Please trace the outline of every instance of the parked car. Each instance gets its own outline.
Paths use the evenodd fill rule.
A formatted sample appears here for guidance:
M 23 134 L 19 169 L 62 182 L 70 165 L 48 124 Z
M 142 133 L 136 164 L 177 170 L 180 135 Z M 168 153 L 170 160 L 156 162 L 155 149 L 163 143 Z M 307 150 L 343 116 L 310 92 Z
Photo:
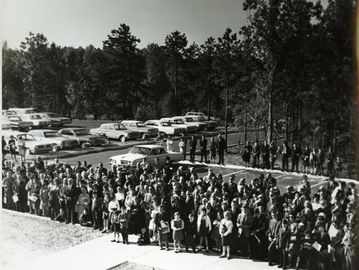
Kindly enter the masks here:
M 2 115 L 1 118 L 1 122 L 3 127 L 7 127 L 3 129 L 14 129 L 22 131 L 27 131 L 31 129 L 33 125 L 33 123 L 29 121 L 22 121 L 22 120 L 19 116 L 15 115 Z
M 182 155 L 178 152 L 167 152 L 162 145 L 140 145 L 132 147 L 128 153 L 120 155 L 113 156 L 109 158 L 109 165 L 126 166 L 135 166 L 145 158 L 149 164 L 154 165 L 156 159 L 158 158 L 160 164 L 164 164 L 168 156 L 172 161 L 176 162 L 177 161 L 182 160 Z
M 57 151 L 57 145 L 50 140 L 40 140 L 36 138 L 32 135 L 27 133 L 15 131 L 2 131 L 2 135 L 3 135 L 7 143 L 9 139 L 12 134 L 15 138 L 16 139 L 15 144 L 16 148 L 17 146 L 17 140 L 21 137 L 22 137 L 25 143 L 25 147 L 27 148 L 25 152 L 25 155 L 36 154 L 40 154 L 47 153 L 53 151 Z
M 209 118 L 200 117 L 196 117 L 198 118 L 194 119 L 200 122 L 206 123 L 207 125 L 207 129 L 212 130 L 210 129 L 214 129 L 218 126 L 218 122 L 213 120 L 206 120 Z
M 62 126 L 66 124 L 70 124 L 72 123 L 72 119 L 68 117 L 64 117 L 59 115 L 55 113 L 49 112 L 45 112 L 47 113 L 39 113 L 43 118 L 48 120 L 51 121 L 51 125 L 54 126 Z
M 58 149 L 71 149 L 75 148 L 79 146 L 78 141 L 73 139 L 69 139 L 55 131 L 55 130 L 44 129 L 41 129 L 37 130 L 32 130 L 27 133 L 33 135 L 36 139 L 50 141 L 56 144 Z
M 20 114 L 19 116 L 23 121 L 32 122 L 34 129 L 35 127 L 39 128 L 43 128 L 50 127 L 51 125 L 51 121 L 44 119 L 40 114 L 34 113 L 30 113 L 32 114 Z
M 141 135 L 139 132 L 128 130 L 125 126 L 120 123 L 104 123 L 106 124 L 102 124 L 99 128 L 96 128 L 90 129 L 90 133 L 105 136 L 108 138 L 113 139 L 118 139 L 122 142 L 124 142 L 128 140 L 136 140 L 136 139 L 141 137 Z
M 13 115 L 17 115 L 18 114 L 14 111 L 10 110 L 2 110 L 2 115 L 9 116 Z
M 218 120 L 214 117 L 209 117 L 203 113 L 201 112 L 188 112 L 184 115 L 187 116 L 191 117 L 195 120 L 200 120 L 197 118 L 205 118 L 207 120 L 211 120 L 216 121 Z
M 107 138 L 105 136 L 97 135 L 90 134 L 89 130 L 85 128 L 64 128 L 60 130 L 59 129 L 58 133 L 70 139 L 72 139 L 77 140 L 78 144 L 83 148 L 89 147 L 90 146 L 97 146 L 101 145 L 106 144 L 109 142 Z
M 186 132 L 194 132 L 198 130 L 198 127 L 196 125 L 186 124 L 184 123 L 182 119 L 176 118 L 162 118 L 161 121 L 168 122 L 173 126 L 177 127 L 184 128 Z
M 195 121 L 192 117 L 184 116 L 175 116 L 174 119 L 180 119 L 186 124 L 188 124 L 196 126 L 198 129 L 199 130 L 204 130 L 208 128 L 208 124 L 203 122 L 197 121 Z
M 171 125 L 171 123 L 162 121 L 160 120 L 148 120 L 145 124 L 146 126 L 151 127 L 157 128 L 159 133 L 162 135 L 178 135 L 185 132 L 186 131 L 185 128 L 176 127 Z
M 9 108 L 8 111 L 12 111 L 16 113 L 17 115 L 28 114 L 32 114 L 36 113 L 36 109 L 34 108 Z
M 144 122 L 135 120 L 126 120 L 121 122 L 127 129 L 138 132 L 141 134 L 141 138 L 144 139 L 148 137 L 154 137 L 157 135 L 158 131 L 158 129 L 157 128 L 147 127 Z

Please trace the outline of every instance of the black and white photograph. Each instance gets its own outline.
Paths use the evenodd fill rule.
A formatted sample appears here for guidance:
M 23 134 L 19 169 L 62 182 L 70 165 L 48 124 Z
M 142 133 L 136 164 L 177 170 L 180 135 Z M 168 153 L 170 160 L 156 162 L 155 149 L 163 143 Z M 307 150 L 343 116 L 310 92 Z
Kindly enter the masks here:
M 1 80 L 1 132 L 2 142 L 0 224 L 0 268 L 6 270 L 271 270 L 277 269 L 308 270 L 359 270 L 359 6 L 356 0 L 0 0 Z

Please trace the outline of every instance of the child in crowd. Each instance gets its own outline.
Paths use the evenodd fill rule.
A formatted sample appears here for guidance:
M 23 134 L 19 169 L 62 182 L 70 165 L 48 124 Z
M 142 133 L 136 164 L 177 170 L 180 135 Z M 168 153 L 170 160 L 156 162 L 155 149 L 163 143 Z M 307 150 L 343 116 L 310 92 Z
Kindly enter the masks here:
M 87 227 L 91 227 L 92 225 L 92 220 L 90 212 L 89 213 L 88 209 L 84 209 L 82 214 L 80 216 L 79 221 L 81 226 Z
M 121 211 L 119 217 L 120 228 L 122 236 L 123 242 L 125 244 L 129 244 L 128 237 L 128 229 L 130 218 L 130 216 L 126 209 L 127 208 L 123 205 L 121 208 Z
M 211 235 L 211 239 L 216 243 L 217 253 L 220 253 L 221 249 L 221 242 L 220 229 L 220 225 L 223 218 L 221 210 L 217 212 L 217 216 L 216 218 L 213 222 L 213 227 Z
M 174 219 L 172 220 L 171 225 L 173 232 L 174 248 L 176 253 L 180 252 L 180 244 L 183 239 L 183 235 L 184 223 L 182 219 L 180 219 L 180 213 L 178 212 L 177 211 L 174 215 Z
M 104 233 L 108 232 L 108 228 L 109 210 L 109 196 L 110 195 L 106 194 L 103 201 L 102 205 L 103 209 L 102 215 L 103 223 L 103 228 L 102 233 Z
M 120 225 L 120 210 L 115 210 L 111 216 L 111 222 L 113 227 L 114 237 L 112 241 L 111 239 L 111 242 L 115 242 L 120 243 L 120 234 L 121 230 Z M 117 242 L 116 240 L 117 237 Z

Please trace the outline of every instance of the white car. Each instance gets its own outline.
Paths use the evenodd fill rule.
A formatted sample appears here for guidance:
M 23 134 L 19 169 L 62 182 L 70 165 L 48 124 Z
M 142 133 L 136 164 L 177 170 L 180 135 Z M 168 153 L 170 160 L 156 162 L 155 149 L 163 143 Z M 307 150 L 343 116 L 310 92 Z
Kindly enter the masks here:
M 185 124 L 182 119 L 178 118 L 162 118 L 161 121 L 168 122 L 173 126 L 177 127 L 184 128 L 186 132 L 194 132 L 198 130 L 198 127 L 196 125 L 192 125 L 188 123 L 189 124 Z
M 12 134 L 15 138 L 15 144 L 17 148 L 17 143 L 19 138 L 22 137 L 25 143 L 26 150 L 25 155 L 47 153 L 52 151 L 54 152 L 58 150 L 57 145 L 50 140 L 40 140 L 34 137 L 33 135 L 26 133 L 14 131 L 2 131 L 2 135 L 3 135 L 7 143 L 9 139 Z
M 157 128 L 159 133 L 162 135 L 178 135 L 182 133 L 185 133 L 185 128 L 177 127 L 171 125 L 171 123 L 159 120 L 149 120 L 144 124 L 149 127 Z
M 55 113 L 49 112 L 44 112 L 40 113 L 41 117 L 49 121 L 51 121 L 51 125 L 54 126 L 62 126 L 66 124 L 70 124 L 72 123 L 72 119 L 68 117 L 64 117 L 59 115 Z
M 34 113 L 31 113 L 27 114 L 23 114 L 19 115 L 20 117 L 23 121 L 27 121 L 32 122 L 33 126 L 34 127 L 41 128 L 50 127 L 51 125 L 51 121 L 44 119 L 40 114 Z
M 36 113 L 36 109 L 34 108 L 9 108 L 8 111 L 12 111 L 16 113 L 18 115 L 27 114 L 31 114 Z
M 154 164 L 156 159 L 158 159 L 160 164 L 164 164 L 168 156 L 174 162 L 182 160 L 182 155 L 178 152 L 167 152 L 163 146 L 154 144 L 152 145 L 140 145 L 132 147 L 128 153 L 120 155 L 113 156 L 109 158 L 109 165 L 126 166 L 135 166 L 139 163 L 145 158 L 148 163 L 152 165 Z
M 78 147 L 79 147 L 78 141 L 77 140 L 69 139 L 55 131 L 55 130 L 44 129 L 41 129 L 37 130 L 32 130 L 27 133 L 30 134 L 41 141 L 50 141 L 56 144 L 59 150 L 60 149 L 72 149 Z
M 1 121 L 3 129 L 16 129 L 22 131 L 27 131 L 32 128 L 33 124 L 32 122 L 28 121 L 23 121 L 19 116 L 10 114 L 8 115 L 1 115 Z
M 179 119 L 180 119 L 186 124 L 193 125 L 197 127 L 199 131 L 200 130 L 204 130 L 208 128 L 208 125 L 206 123 L 194 120 L 192 117 L 184 116 L 176 116 L 172 118 Z
M 208 116 L 201 112 L 188 112 L 184 115 L 187 116 L 191 117 L 195 120 L 199 120 L 199 118 L 203 118 L 207 120 L 209 119 L 215 121 L 216 121 L 215 117 L 209 117 L 208 119 Z
M 127 129 L 123 124 L 119 123 L 104 123 L 98 128 L 96 128 L 90 129 L 90 133 L 93 134 L 105 136 L 108 138 L 113 139 L 118 139 L 122 142 L 124 142 L 130 140 L 135 140 L 138 138 L 140 138 L 141 134 L 137 132 Z
M 157 135 L 158 131 L 158 129 L 156 128 L 147 127 L 144 122 L 135 120 L 125 120 L 120 123 L 125 126 L 127 129 L 138 132 L 141 134 L 141 138 L 144 139 L 145 139 L 148 137 L 154 137 Z

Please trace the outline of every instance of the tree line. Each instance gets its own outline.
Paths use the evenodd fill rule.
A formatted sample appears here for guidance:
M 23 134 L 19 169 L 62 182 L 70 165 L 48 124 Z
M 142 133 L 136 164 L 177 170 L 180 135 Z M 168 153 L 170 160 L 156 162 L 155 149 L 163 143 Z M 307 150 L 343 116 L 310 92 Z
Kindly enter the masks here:
M 301 144 L 308 143 L 325 147 L 339 141 L 351 148 L 357 106 L 353 101 L 356 80 L 355 73 L 354 41 L 356 0 L 329 0 L 327 5 L 307 0 L 245 0 L 243 6 L 248 15 L 248 23 L 237 31 L 227 28 L 221 37 L 210 37 L 202 44 L 190 43 L 185 33 L 174 31 L 166 36 L 163 45 L 152 43 L 141 49 L 137 46 L 141 40 L 132 34 L 129 25 L 123 24 L 109 33 L 101 49 L 90 45 L 85 48 L 62 47 L 48 41 L 43 34 L 30 33 L 18 49 L 12 49 L 3 43 L 3 108 L 32 106 L 48 111 L 53 111 L 79 118 L 91 113 L 98 119 L 118 120 L 135 118 L 142 120 L 183 114 L 187 111 L 196 110 L 223 119 L 227 112 L 229 121 L 245 131 L 250 127 L 265 130 L 269 141 L 279 132 L 283 132 L 288 140 Z

